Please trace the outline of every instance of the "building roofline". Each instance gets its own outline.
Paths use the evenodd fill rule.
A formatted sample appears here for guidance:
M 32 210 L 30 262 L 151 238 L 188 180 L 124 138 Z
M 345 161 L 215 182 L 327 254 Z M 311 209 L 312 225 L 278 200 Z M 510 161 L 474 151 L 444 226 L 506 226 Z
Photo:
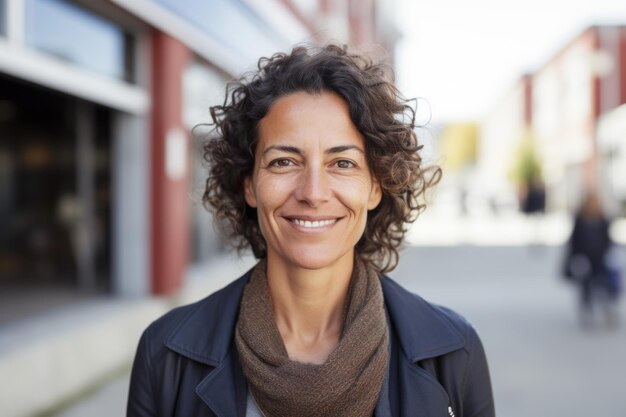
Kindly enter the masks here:
M 577 34 L 568 40 L 542 64 L 532 72 L 533 77 L 539 74 L 559 59 L 578 41 L 592 31 L 596 35 L 600 29 L 615 29 L 626 30 L 626 25 L 617 24 L 613 25 L 592 24 L 577 32 Z

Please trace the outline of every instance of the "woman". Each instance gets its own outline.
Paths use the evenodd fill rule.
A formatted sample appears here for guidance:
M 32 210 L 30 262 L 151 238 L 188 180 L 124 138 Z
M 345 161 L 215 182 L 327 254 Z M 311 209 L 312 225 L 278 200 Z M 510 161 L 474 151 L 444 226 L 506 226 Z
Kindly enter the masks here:
M 204 147 L 211 168 L 204 197 L 240 249 L 249 246 L 260 262 L 240 279 L 198 303 L 174 310 L 151 325 L 142 336 L 133 368 L 128 408 L 128 416 L 457 416 L 494 416 L 493 401 L 485 356 L 478 336 L 468 323 L 452 311 L 429 304 L 381 274 L 397 266 L 398 248 L 404 239 L 406 223 L 414 220 L 423 207 L 424 192 L 441 177 L 438 167 L 423 167 L 415 134 L 413 112 L 387 78 L 385 68 L 333 45 L 318 49 L 298 47 L 291 52 L 260 60 L 258 71 L 232 88 L 224 104 L 210 109 L 217 136 Z
M 576 281 L 580 289 L 580 302 L 579 317 L 581 326 L 588 327 L 594 325 L 594 304 L 601 300 L 607 324 L 611 326 L 616 324 L 617 316 L 616 307 L 617 291 L 610 279 L 608 261 L 607 257 L 612 245 L 609 230 L 610 223 L 605 215 L 598 195 L 591 191 L 584 199 L 575 216 L 573 229 L 567 244 L 565 263 L 565 276 Z

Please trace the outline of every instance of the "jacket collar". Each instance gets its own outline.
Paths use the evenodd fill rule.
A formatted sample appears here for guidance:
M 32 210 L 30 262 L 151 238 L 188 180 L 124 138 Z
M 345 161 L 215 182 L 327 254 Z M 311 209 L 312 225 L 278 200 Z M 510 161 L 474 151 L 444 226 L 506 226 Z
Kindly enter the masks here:
M 214 293 L 208 297 L 198 302 L 177 328 L 172 332 L 165 342 L 166 347 L 186 357 L 211 366 L 218 367 L 230 353 L 241 300 L 243 295 L 243 291 L 250 278 L 252 270 L 249 270 L 246 274 L 222 289 Z
M 443 312 L 420 297 L 408 291 L 388 277 L 383 277 L 382 284 L 386 308 L 389 314 L 391 322 L 395 329 L 400 346 L 408 359 L 414 363 L 418 361 L 439 356 L 462 348 L 466 342 L 461 334 L 447 318 Z
M 245 415 L 245 408 L 238 407 L 238 399 L 245 401 L 245 381 L 240 378 L 242 374 L 236 351 L 233 347 L 233 337 L 243 291 L 251 275 L 251 270 L 229 285 L 197 303 L 187 316 L 168 338 L 165 343 L 167 347 L 181 355 L 210 366 L 215 367 L 196 388 L 196 392 L 217 416 Z M 461 334 L 445 316 L 441 311 L 418 296 L 407 291 L 389 277 L 381 279 L 386 307 L 400 348 L 408 360 L 403 362 L 410 368 L 418 361 L 442 355 L 464 347 L 465 341 Z M 427 375 L 419 375 L 413 369 L 402 377 L 405 383 L 401 389 L 412 389 L 412 394 L 418 386 L 423 387 L 420 391 L 441 395 L 440 390 L 433 391 L 433 385 Z M 236 395 L 223 396 L 224 387 Z M 396 389 L 396 383 L 391 380 L 391 388 Z M 406 396 L 413 395 L 407 391 Z

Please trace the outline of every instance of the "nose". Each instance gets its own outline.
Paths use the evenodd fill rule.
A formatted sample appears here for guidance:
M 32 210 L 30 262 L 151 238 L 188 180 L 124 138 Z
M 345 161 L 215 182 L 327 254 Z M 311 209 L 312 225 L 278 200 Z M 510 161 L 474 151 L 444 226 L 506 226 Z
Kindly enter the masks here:
M 316 207 L 330 199 L 331 195 L 331 190 L 328 175 L 323 168 L 313 167 L 308 167 L 307 169 L 303 170 L 298 186 L 294 193 L 297 201 L 305 203 L 311 207 Z

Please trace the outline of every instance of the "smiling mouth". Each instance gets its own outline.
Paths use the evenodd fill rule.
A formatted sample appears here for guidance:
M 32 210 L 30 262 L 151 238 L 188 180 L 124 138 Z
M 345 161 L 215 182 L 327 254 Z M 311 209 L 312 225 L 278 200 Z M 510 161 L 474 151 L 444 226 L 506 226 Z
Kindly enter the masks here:
M 314 220 L 314 221 L 292 218 L 291 217 L 290 221 L 295 224 L 301 227 L 312 229 L 325 227 L 330 226 L 336 223 L 340 219 L 336 219 Z

